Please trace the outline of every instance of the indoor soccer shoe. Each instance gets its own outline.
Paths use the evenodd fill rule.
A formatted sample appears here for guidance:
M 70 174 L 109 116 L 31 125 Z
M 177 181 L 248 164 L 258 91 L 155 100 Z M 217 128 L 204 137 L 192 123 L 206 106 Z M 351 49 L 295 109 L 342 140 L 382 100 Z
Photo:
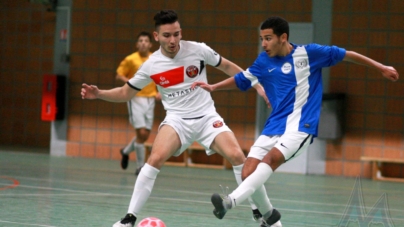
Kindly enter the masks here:
M 282 227 L 282 225 L 280 221 L 281 220 L 278 221 L 272 225 L 268 225 L 268 224 L 261 223 L 260 227 Z
M 120 152 L 122 157 L 121 160 L 121 167 L 122 169 L 126 169 L 127 168 L 129 159 L 129 155 L 123 153 L 123 149 L 121 149 Z
M 132 214 L 130 214 L 128 213 L 122 220 L 115 223 L 112 227 L 134 227 L 136 221 L 136 217 Z
M 252 211 L 253 215 L 252 216 L 252 220 L 256 222 L 261 222 L 262 218 L 262 215 L 258 209 L 253 209 Z
M 222 219 L 225 215 L 227 211 L 227 209 L 224 204 L 224 200 L 219 194 L 215 193 L 214 193 L 211 198 L 211 201 L 215 208 L 213 211 L 213 213 L 218 219 Z
M 260 227 L 282 227 L 282 225 L 280 221 L 281 217 L 281 216 L 280 212 L 275 209 L 273 209 L 271 216 L 265 220 L 263 217 L 261 223 Z

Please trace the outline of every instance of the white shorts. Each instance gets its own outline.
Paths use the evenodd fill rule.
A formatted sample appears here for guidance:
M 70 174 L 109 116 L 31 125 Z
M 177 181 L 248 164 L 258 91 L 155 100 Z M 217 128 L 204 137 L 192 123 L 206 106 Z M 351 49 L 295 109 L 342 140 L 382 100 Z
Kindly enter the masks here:
M 310 144 L 312 139 L 312 135 L 302 132 L 287 132 L 286 134 L 280 135 L 269 136 L 261 135 L 255 142 L 251 148 L 248 157 L 252 157 L 257 159 L 262 160 L 265 155 L 274 147 L 275 147 L 281 151 L 285 158 L 285 162 L 290 160 L 296 157 L 307 150 Z
M 155 98 L 153 97 L 140 97 L 136 96 L 131 99 L 131 100 L 127 102 L 129 114 L 129 120 L 132 125 L 135 129 L 142 128 L 146 128 L 150 130 L 152 129 L 154 116 Z
M 195 141 L 199 143 L 206 150 L 206 154 L 209 155 L 216 153 L 212 149 L 211 151 L 210 147 L 215 138 L 219 133 L 227 131 L 231 131 L 222 118 L 218 113 L 214 112 L 214 113 L 206 115 L 202 117 L 198 117 L 197 115 L 195 119 L 186 118 L 188 119 L 183 119 L 177 116 L 167 116 L 164 120 L 160 125 L 161 128 L 164 125 L 169 125 L 174 128 L 178 135 L 182 144 L 181 147 L 173 156 L 178 156 L 186 149 Z

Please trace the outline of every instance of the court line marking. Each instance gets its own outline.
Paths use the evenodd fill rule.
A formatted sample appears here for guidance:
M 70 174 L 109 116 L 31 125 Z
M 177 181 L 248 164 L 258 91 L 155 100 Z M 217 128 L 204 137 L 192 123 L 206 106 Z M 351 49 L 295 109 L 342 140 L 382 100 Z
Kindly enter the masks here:
M 20 185 L 21 187 L 30 188 L 50 190 L 60 191 L 64 191 L 81 192 L 81 196 L 104 196 L 127 197 L 131 197 L 131 195 L 125 195 L 109 193 L 83 191 L 79 190 L 65 189 L 46 187 L 28 186 L 24 185 Z M 306 210 L 292 209 L 278 207 L 284 211 L 296 212 L 308 214 L 334 215 L 342 217 L 343 213 L 332 212 L 314 211 L 312 210 L 308 211 Z M 174 198 L 176 199 L 170 198 L 158 197 L 150 196 L 149 199 L 153 199 L 171 201 L 191 203 L 207 204 L 211 204 L 210 202 L 198 201 L 182 199 Z M 297 202 L 292 200 L 288 200 L 270 199 L 273 201 L 282 201 Z M 400 221 L 404 221 L 404 218 L 395 218 L 391 217 L 392 220 Z M 185 193 L 188 191 L 168 190 L 167 191 Z M 241 207 L 249 207 L 251 206 L 245 205 L 238 205 Z M 346 206 L 346 204 L 341 205 L 329 205 L 331 206 Z M 319 203 L 315 203 L 313 204 L 328 205 L 325 203 L 323 204 Z M 17 194 L 19 197 L 25 194 Z M 50 196 L 50 194 L 46 194 L 46 196 Z M 364 207 L 369 209 L 372 207 Z M 389 211 L 394 210 L 393 208 Z M 399 211 L 404 211 L 402 210 L 396 210 Z M 31 195 L 30 193 L 26 195 Z M 10 196 L 10 194 L 7 195 Z M 75 195 L 77 194 L 72 194 Z
M 51 187 L 40 187 L 36 186 L 20 185 L 20 187 L 27 188 L 31 188 L 49 190 L 61 191 L 70 192 L 80 192 L 85 193 L 81 195 L 93 195 L 123 197 L 131 197 L 131 194 L 125 195 L 114 194 L 110 193 L 98 192 L 91 191 L 93 192 L 71 189 L 67 189 Z M 306 201 L 296 200 L 290 200 L 282 199 L 270 198 L 271 201 L 277 201 L 284 202 L 293 203 L 297 202 L 305 204 L 317 205 L 335 207 L 346 207 L 346 203 L 337 204 L 323 203 Z M 106 184 L 97 184 L 89 183 L 74 181 L 66 181 L 69 183 L 73 183 L 81 185 L 104 186 L 108 187 L 133 189 L 133 186 L 121 186 Z M 182 193 L 202 195 L 210 196 L 212 194 L 210 193 L 198 192 L 192 191 L 176 190 L 172 189 L 153 188 L 153 190 L 166 191 L 178 193 Z M 27 179 L 35 181 L 40 180 L 46 181 L 50 181 L 49 179 L 45 179 L 25 177 L 20 177 Z M 404 212 L 404 210 L 394 209 L 388 209 L 391 211 Z M 52 180 L 52 182 L 58 181 L 61 182 L 66 182 L 62 180 Z M 365 206 L 366 209 L 371 209 L 372 207 Z M 48 196 L 51 194 L 43 194 Z M 19 193 L 18 196 L 22 196 Z M 245 206 L 244 204 L 239 206 Z M 0 193 L 0 197 L 2 196 Z M 158 197 L 153 197 L 156 198 Z
M 55 227 L 57 226 L 45 225 L 35 224 L 31 224 L 19 222 L 14 222 L 2 220 L 0 218 L 0 223 L 6 223 L 15 224 L 19 224 L 19 225 L 21 224 L 30 226 L 34 226 L 49 227 Z
M 0 188 L 0 190 L 4 190 L 14 188 L 18 186 L 20 184 L 19 181 L 13 178 L 5 176 L 0 176 L 0 178 L 12 181 L 14 183 L 10 185 L 11 184 L 0 184 L 3 185 L 7 185 L 5 186 Z

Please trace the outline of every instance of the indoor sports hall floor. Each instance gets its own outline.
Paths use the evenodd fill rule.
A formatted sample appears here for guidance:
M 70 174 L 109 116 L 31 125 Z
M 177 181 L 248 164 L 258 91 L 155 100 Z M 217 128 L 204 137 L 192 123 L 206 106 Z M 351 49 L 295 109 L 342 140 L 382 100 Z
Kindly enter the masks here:
M 120 170 L 119 161 L 58 157 L 51 157 L 47 154 L 37 154 L 0 150 L 0 227 L 40 226 L 47 227 L 60 226 L 89 227 L 87 226 L 109 227 L 126 213 L 135 180 L 134 172 L 135 168 L 134 162 L 130 163 L 128 170 Z M 380 182 L 364 179 L 323 176 L 275 173 L 266 184 L 272 203 L 282 214 L 283 227 L 313 226 L 339 226 L 350 201 L 363 201 L 364 205 L 362 211 L 348 212 L 355 222 L 350 222 L 349 226 L 356 226 L 370 220 L 369 215 L 379 199 L 387 198 L 386 203 L 378 203 L 386 207 L 387 219 L 394 225 L 383 225 L 387 226 L 404 226 L 404 183 Z M 212 214 L 213 207 L 210 202 L 210 197 L 213 192 L 221 192 L 219 185 L 229 186 L 230 190 L 236 188 L 233 172 L 229 170 L 220 170 L 164 166 L 160 172 L 150 198 L 137 220 L 150 216 L 155 216 L 163 220 L 168 227 L 208 227 L 225 226 L 256 227 L 260 225 L 251 221 L 251 212 L 249 206 L 245 203 L 228 212 L 222 221 L 217 219 Z M 353 189 L 358 181 L 362 191 Z M 375 212 L 373 216 L 379 216 L 384 212 Z M 365 226 L 383 226 L 378 224 Z

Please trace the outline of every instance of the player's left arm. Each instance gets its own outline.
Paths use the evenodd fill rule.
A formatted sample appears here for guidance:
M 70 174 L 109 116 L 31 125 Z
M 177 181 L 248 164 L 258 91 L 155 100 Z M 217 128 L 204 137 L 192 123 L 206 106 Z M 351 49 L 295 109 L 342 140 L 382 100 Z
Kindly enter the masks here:
M 399 79 L 399 75 L 395 68 L 391 66 L 387 66 L 380 63 L 370 58 L 353 51 L 346 51 L 346 54 L 342 61 L 345 61 L 350 62 L 358 64 L 367 66 L 368 67 L 376 69 L 380 72 L 381 72 L 384 77 L 392 81 L 396 81 Z

